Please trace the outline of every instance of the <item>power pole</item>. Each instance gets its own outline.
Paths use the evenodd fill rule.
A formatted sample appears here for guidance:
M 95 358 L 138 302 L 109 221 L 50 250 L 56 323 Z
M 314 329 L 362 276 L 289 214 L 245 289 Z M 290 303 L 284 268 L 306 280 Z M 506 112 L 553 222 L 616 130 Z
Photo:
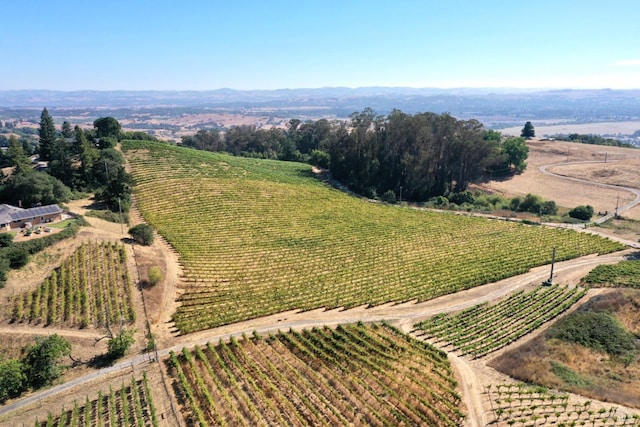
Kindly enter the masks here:
M 123 222 L 122 212 L 121 205 L 121 201 L 119 197 L 118 199 L 119 212 L 121 227 L 121 233 L 124 237 Z
M 542 283 L 544 284 L 542 285 L 551 286 L 553 281 L 554 268 L 556 252 L 556 247 L 553 247 L 552 251 L 551 268 L 550 277 Z
M 614 219 L 617 219 L 618 217 L 619 201 L 619 194 L 617 197 L 616 206 L 615 210 Z

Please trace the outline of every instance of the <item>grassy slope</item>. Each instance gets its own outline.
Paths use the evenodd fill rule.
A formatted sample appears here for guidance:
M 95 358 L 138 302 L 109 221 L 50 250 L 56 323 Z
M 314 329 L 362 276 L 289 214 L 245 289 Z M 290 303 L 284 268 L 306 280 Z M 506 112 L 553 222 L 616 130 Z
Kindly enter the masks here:
M 621 245 L 586 234 L 456 215 L 425 212 L 366 202 L 330 188 L 314 178 L 309 165 L 233 157 L 179 148 L 157 143 L 124 142 L 123 146 L 137 183 L 136 196 L 141 214 L 180 252 L 186 290 L 175 318 L 176 325 L 183 333 L 286 310 L 373 304 L 414 299 L 424 300 L 525 272 L 531 267 L 548 263 L 552 245 L 558 248 L 557 259 L 566 259 L 590 253 L 619 250 Z

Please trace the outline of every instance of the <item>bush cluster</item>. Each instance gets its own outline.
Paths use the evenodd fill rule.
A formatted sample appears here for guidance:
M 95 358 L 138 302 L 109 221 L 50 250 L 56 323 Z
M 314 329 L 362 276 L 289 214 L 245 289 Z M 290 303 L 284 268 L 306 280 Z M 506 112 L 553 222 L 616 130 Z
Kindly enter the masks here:
M 58 361 L 71 353 L 71 344 L 64 338 L 56 334 L 46 336 L 37 337 L 35 343 L 26 346 L 23 350 L 24 356 L 19 360 L 11 359 L 0 363 L 0 402 L 4 402 L 9 398 L 17 397 L 29 388 L 36 389 L 49 384 L 63 373 L 63 368 Z
M 609 355 L 626 359 L 632 358 L 637 354 L 639 349 L 634 335 L 624 329 L 616 318 L 606 312 L 579 311 L 567 317 L 558 323 L 549 333 L 549 337 L 578 344 Z

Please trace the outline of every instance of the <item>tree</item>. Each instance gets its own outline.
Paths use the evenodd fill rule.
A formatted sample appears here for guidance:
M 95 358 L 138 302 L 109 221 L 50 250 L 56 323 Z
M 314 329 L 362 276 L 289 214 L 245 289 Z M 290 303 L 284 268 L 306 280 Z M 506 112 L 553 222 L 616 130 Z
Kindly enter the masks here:
M 505 140 L 502 144 L 502 151 L 506 156 L 509 168 L 513 165 L 516 171 L 521 172 L 526 169 L 526 163 L 525 161 L 528 157 L 529 150 L 524 137 L 513 137 Z
M 71 196 L 71 190 L 60 181 L 47 173 L 35 171 L 28 171 L 28 172 L 15 175 L 10 178 L 4 186 L 0 187 L 0 198 L 3 202 L 15 205 L 21 204 L 28 207 L 42 205 L 56 204 L 69 201 Z
M 99 138 L 108 137 L 118 139 L 120 138 L 121 126 L 119 122 L 115 118 L 111 117 L 103 117 L 96 119 L 93 123 L 94 128 L 96 131 L 96 136 Z
M 124 356 L 133 344 L 135 342 L 134 335 L 135 330 L 130 330 L 122 329 L 115 337 L 111 337 L 108 342 L 108 348 L 107 357 L 111 360 L 116 360 Z
M 64 338 L 56 334 L 45 337 L 37 337 L 35 343 L 27 347 L 25 351 L 25 355 L 22 361 L 25 367 L 25 371 L 32 387 L 37 388 L 49 384 L 61 375 L 63 370 L 59 363 L 61 358 L 70 354 L 71 350 L 71 344 Z
M 594 208 L 589 205 L 580 205 L 570 210 L 568 214 L 570 217 L 584 221 L 589 221 L 592 217 L 594 213 Z
M 41 113 L 41 117 L 39 129 L 39 155 L 41 160 L 48 161 L 51 159 L 51 151 L 56 138 L 56 131 L 53 119 L 45 107 Z
M 15 166 L 15 173 L 22 173 L 27 171 L 31 169 L 31 163 L 18 139 L 14 134 L 9 137 L 9 147 L 7 151 L 7 156 L 11 166 Z
M 24 366 L 19 360 L 8 360 L 0 364 L 0 402 L 3 402 L 9 398 L 17 397 L 25 390 L 27 382 L 27 378 L 24 371 Z
M 153 243 L 154 239 L 153 229 L 151 225 L 143 223 L 130 228 L 128 232 L 136 242 L 142 245 L 150 246 Z
M 80 165 L 78 172 L 77 170 L 79 180 L 81 184 L 87 187 L 91 187 L 96 183 L 92 173 L 95 164 L 99 159 L 101 152 L 91 143 L 87 139 L 84 131 L 79 126 L 75 126 L 74 130 L 75 136 L 74 152 L 79 155 Z
M 61 128 L 61 133 L 64 138 L 72 138 L 73 136 L 73 131 L 69 122 L 68 121 L 64 121 Z
M 521 137 L 523 137 L 527 139 L 535 137 L 535 132 L 534 127 L 530 121 L 527 121 L 524 126 L 521 132 Z

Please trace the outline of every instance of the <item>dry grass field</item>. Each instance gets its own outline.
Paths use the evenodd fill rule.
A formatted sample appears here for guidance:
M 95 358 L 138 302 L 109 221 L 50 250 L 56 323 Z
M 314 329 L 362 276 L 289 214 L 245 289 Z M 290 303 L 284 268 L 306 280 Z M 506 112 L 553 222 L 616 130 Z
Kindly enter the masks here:
M 510 196 L 521 196 L 531 193 L 537 194 L 548 200 L 554 200 L 559 206 L 569 209 L 579 205 L 592 205 L 596 212 L 614 211 L 617 203 L 622 204 L 632 201 L 635 197 L 632 193 L 623 190 L 603 188 L 584 183 L 574 182 L 555 177 L 544 175 L 538 168 L 547 165 L 554 165 L 548 171 L 572 177 L 583 178 L 597 182 L 617 185 L 638 186 L 640 175 L 640 149 L 622 148 L 556 141 L 529 140 L 528 144 L 530 148 L 526 171 L 509 179 L 490 181 L 482 186 L 487 190 Z M 625 213 L 628 218 L 640 219 L 640 208 L 637 207 Z M 598 162 L 583 164 L 570 164 L 574 162 Z

